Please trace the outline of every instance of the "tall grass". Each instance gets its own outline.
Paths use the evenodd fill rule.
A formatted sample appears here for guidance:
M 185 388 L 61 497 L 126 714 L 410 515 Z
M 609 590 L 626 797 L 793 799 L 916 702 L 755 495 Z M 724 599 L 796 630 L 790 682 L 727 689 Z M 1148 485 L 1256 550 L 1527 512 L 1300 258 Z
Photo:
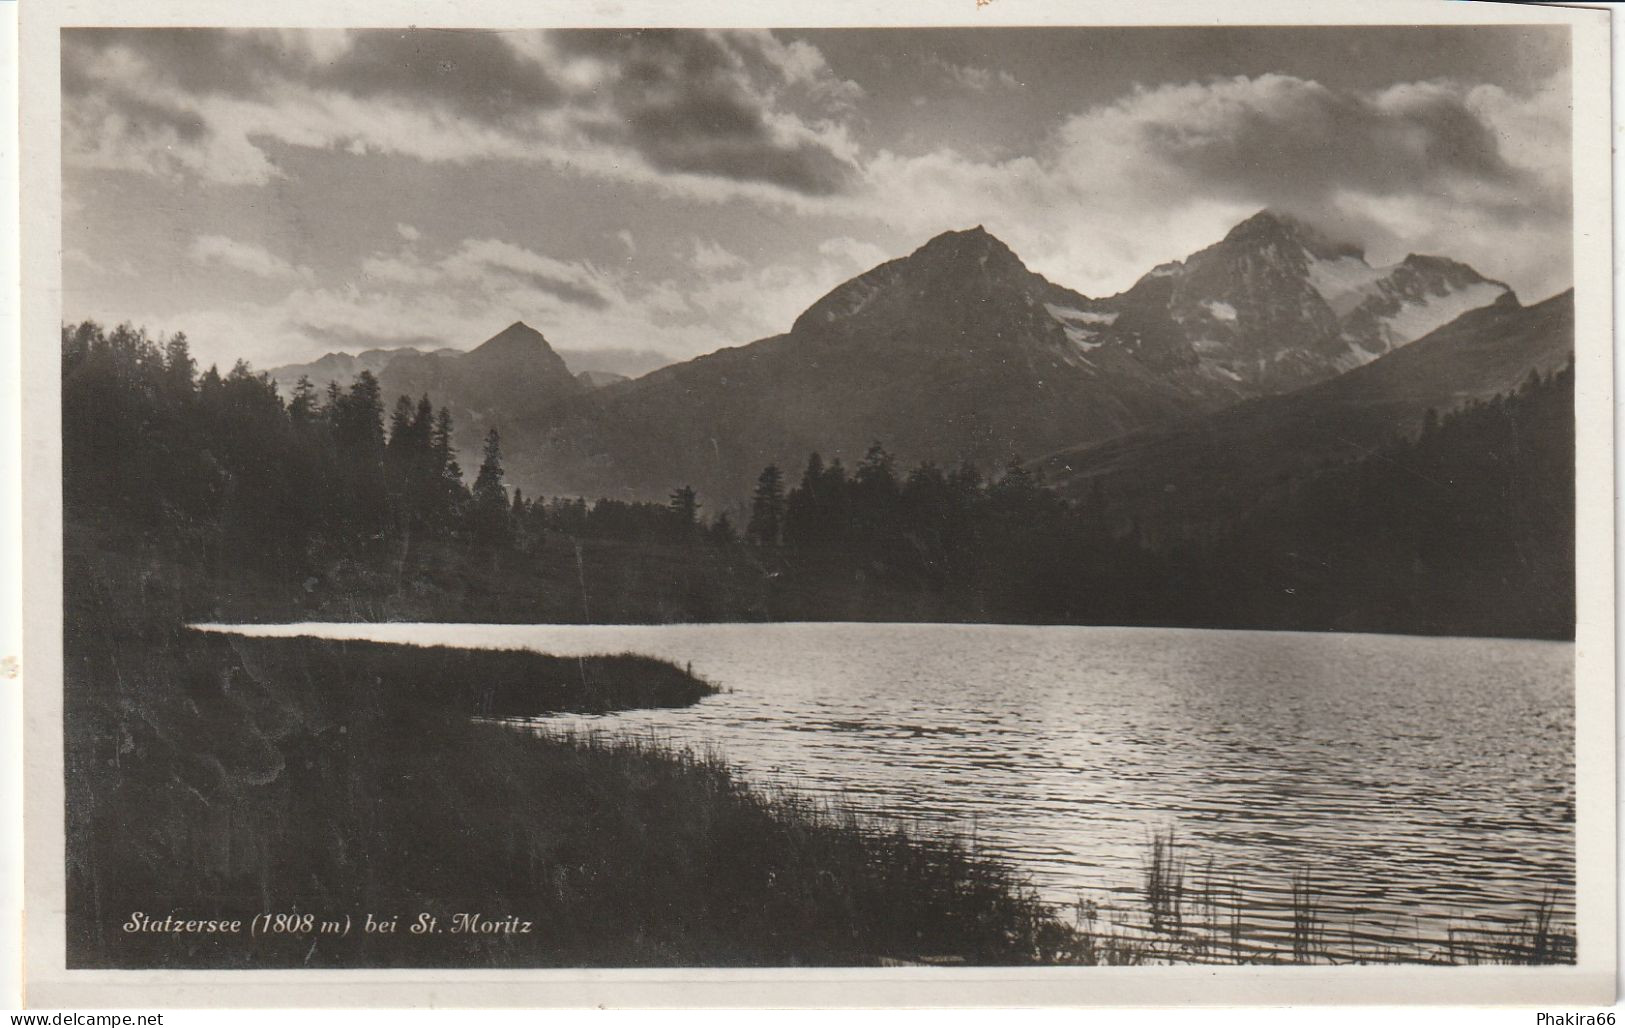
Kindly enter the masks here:
M 1144 894 L 1152 931 L 1178 933 L 1183 927 L 1182 906 L 1184 890 L 1184 870 L 1182 862 L 1176 857 L 1177 847 L 1174 830 L 1154 834 L 1150 841 L 1144 876 L 1145 887 Z
M 1084 960 L 1074 932 L 1014 871 L 954 839 L 914 832 L 794 793 L 749 787 L 716 755 L 597 735 L 530 735 L 470 717 L 507 709 L 602 709 L 604 703 L 675 699 L 637 683 L 653 676 L 695 696 L 707 689 L 677 668 L 612 656 L 589 662 L 488 651 L 453 651 L 307 640 L 249 640 L 151 627 L 143 634 L 78 636 L 67 654 L 69 966 L 160 967 L 867 965 L 883 963 L 1022 964 Z M 419 937 L 404 932 L 248 940 L 128 934 L 119 928 L 137 910 L 155 917 L 217 918 L 289 913 L 411 922 L 425 914 L 447 926 L 458 913 L 530 922 L 529 933 Z
M 1292 952 L 1295 962 L 1312 962 L 1322 950 L 1325 930 L 1320 918 L 1319 900 L 1308 868 L 1301 868 L 1293 872 L 1291 883 L 1291 900 L 1292 922 L 1291 934 Z
M 1485 920 L 1471 926 L 1451 926 L 1442 938 L 1428 935 L 1417 917 L 1408 928 L 1402 919 L 1380 938 L 1358 925 L 1351 914 L 1347 929 L 1337 930 L 1326 913 L 1326 891 L 1307 866 L 1286 871 L 1285 907 L 1269 897 L 1279 894 L 1260 878 L 1245 887 L 1236 875 L 1219 873 L 1210 854 L 1194 873 L 1192 859 L 1171 828 L 1157 831 L 1147 839 L 1139 887 L 1127 906 L 1111 906 L 1086 897 L 1076 903 L 1078 929 L 1101 949 L 1100 940 L 1110 939 L 1117 963 L 1261 964 L 1304 963 L 1351 964 L 1549 964 L 1574 963 L 1576 951 L 1573 930 L 1558 919 L 1558 891 L 1547 886 L 1526 916 L 1511 926 Z

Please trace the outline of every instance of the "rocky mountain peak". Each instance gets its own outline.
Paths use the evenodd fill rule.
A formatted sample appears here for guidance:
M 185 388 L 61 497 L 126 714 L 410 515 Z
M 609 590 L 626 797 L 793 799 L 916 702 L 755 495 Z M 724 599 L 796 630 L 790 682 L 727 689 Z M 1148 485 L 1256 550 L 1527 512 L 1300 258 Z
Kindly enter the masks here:
M 1315 226 L 1295 216 L 1271 209 L 1265 208 L 1237 225 L 1224 237 L 1224 243 L 1255 247 L 1273 244 L 1301 248 L 1318 259 L 1333 260 L 1343 257 L 1364 259 L 1364 250 L 1360 245 L 1335 240 Z
M 839 286 L 805 311 L 797 320 L 793 332 L 821 332 L 844 325 L 861 316 L 865 324 L 879 318 L 900 322 L 966 310 L 969 304 L 982 316 L 1011 304 L 1027 306 L 1027 299 L 1056 288 L 1030 270 L 1006 244 L 977 224 L 974 228 L 940 233 L 907 256 L 887 262 Z
M 534 329 L 522 321 L 517 321 L 469 352 L 489 356 L 522 354 L 527 351 L 544 350 L 551 353 L 551 348 L 542 333 Z
M 979 224 L 970 229 L 944 232 L 925 243 L 906 259 L 909 263 L 939 265 L 944 264 L 965 264 L 990 270 L 1027 271 L 1026 267 L 1019 257 L 1003 242 Z

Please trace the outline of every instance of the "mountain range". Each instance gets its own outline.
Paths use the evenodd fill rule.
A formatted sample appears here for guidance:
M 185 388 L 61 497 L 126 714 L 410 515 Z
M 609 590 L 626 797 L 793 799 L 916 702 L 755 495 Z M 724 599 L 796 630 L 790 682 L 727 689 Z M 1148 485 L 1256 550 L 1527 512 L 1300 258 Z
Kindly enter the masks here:
M 1272 491 L 1289 489 L 1319 467 L 1363 458 L 1397 439 L 1413 437 L 1428 418 L 1486 398 L 1513 393 L 1534 373 L 1548 376 L 1571 361 L 1574 335 L 1573 291 L 1569 290 L 1532 307 L 1500 302 L 1468 312 L 1417 341 L 1347 373 L 1289 393 L 1261 397 L 1182 422 L 1051 455 L 1041 464 L 1049 482 L 1068 494 L 1101 502 L 1121 526 L 1131 523 L 1153 538 L 1172 532 L 1188 534 L 1230 525 L 1266 500 Z
M 1041 462 L 1064 489 L 1110 490 L 1126 511 L 1193 477 L 1224 478 L 1192 455 L 1225 443 L 1235 475 L 1269 475 L 1348 452 L 1301 428 L 1300 421 L 1337 425 L 1355 449 L 1384 434 L 1414 429 L 1427 407 L 1443 408 L 1512 387 L 1531 370 L 1560 364 L 1572 347 L 1571 297 L 1524 308 L 1510 288 L 1446 257 L 1411 255 L 1390 266 L 1372 266 L 1357 245 L 1335 241 L 1299 219 L 1264 210 L 1186 260 L 1157 266 L 1120 295 L 1092 299 L 1032 273 L 1008 246 L 980 227 L 942 235 L 837 287 L 806 310 L 785 333 L 615 382 L 573 373 L 540 332 L 517 323 L 473 350 L 375 350 L 272 371 L 285 387 L 301 374 L 344 381 L 364 367 L 378 375 L 386 397 L 427 394 L 454 412 L 464 453 L 474 453 L 488 426 L 501 431 L 510 480 L 528 493 L 663 500 L 676 485 L 694 485 L 715 509 L 744 498 L 768 462 L 794 469 L 812 451 L 853 462 L 878 440 L 903 463 L 972 461 L 989 471 L 1017 459 Z M 1282 448 L 1299 456 L 1264 459 Z

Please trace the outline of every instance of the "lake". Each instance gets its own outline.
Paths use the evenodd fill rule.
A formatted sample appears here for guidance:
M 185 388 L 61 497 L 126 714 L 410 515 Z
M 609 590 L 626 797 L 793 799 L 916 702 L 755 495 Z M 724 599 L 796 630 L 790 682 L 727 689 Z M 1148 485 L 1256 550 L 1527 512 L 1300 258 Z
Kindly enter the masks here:
M 1345 956 L 1415 947 L 1418 957 L 1454 930 L 1517 925 L 1549 892 L 1560 924 L 1572 926 L 1574 867 L 1573 646 L 1565 642 L 1087 627 L 828 624 L 541 626 L 406 624 L 235 626 L 231 631 L 475 647 L 526 648 L 565 656 L 632 651 L 687 665 L 726 691 L 691 708 L 543 719 L 545 727 L 609 730 L 716 748 L 749 778 L 847 801 L 861 808 L 972 836 L 983 849 L 1018 865 L 1046 897 L 1062 904 L 1089 897 L 1114 912 L 1135 906 L 1153 835 L 1173 830 L 1189 889 L 1206 876 L 1242 889 L 1248 936 L 1280 943 L 1290 933 L 1293 878 L 1307 873 L 1327 934 L 1344 939 Z

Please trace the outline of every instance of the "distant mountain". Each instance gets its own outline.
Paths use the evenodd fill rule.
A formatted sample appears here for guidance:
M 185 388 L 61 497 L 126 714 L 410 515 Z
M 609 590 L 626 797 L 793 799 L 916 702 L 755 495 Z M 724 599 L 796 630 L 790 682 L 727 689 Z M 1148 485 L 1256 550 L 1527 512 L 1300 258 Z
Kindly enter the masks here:
M 376 375 L 387 411 L 402 394 L 414 399 L 427 394 L 436 407 L 445 406 L 454 417 L 454 444 L 463 456 L 464 471 L 472 475 L 487 431 L 495 426 L 505 438 L 522 439 L 523 433 L 514 431 L 511 425 L 545 414 L 564 402 L 595 388 L 572 373 L 541 333 L 522 322 L 516 322 L 470 351 L 443 348 L 431 351 L 408 348 L 368 350 L 359 355 L 329 354 L 312 364 L 282 366 L 269 372 L 285 396 L 290 395 L 300 376 L 306 376 L 321 390 L 332 380 L 346 386 L 364 369 Z M 535 489 L 533 483 L 525 482 L 528 491 Z
M 659 350 L 621 347 L 596 347 L 588 349 L 558 346 L 556 352 L 576 374 L 590 373 L 635 378 L 675 362 L 671 356 Z
M 1154 268 L 1128 291 L 1103 301 L 1086 331 L 1090 345 L 1128 347 L 1146 362 L 1171 370 L 1189 370 L 1235 384 L 1244 395 L 1285 392 L 1357 367 L 1427 334 L 1468 310 L 1517 299 L 1506 285 L 1486 279 L 1468 266 L 1447 259 L 1412 255 L 1389 267 L 1370 267 L 1358 245 L 1334 242 L 1302 221 L 1266 209 L 1236 226 L 1221 241 L 1183 260 Z
M 286 390 L 300 373 L 346 381 L 365 366 L 379 376 L 386 396 L 427 394 L 452 408 L 465 451 L 492 425 L 502 432 L 510 480 L 528 492 L 663 500 L 676 485 L 693 484 L 712 505 L 746 497 L 764 464 L 799 465 L 811 450 L 852 463 L 878 440 L 904 462 L 970 460 L 990 472 L 1008 463 L 1160 428 L 1249 399 L 1283 393 L 1324 381 L 1390 353 L 1469 310 L 1495 304 L 1518 310 L 1512 290 L 1453 260 L 1413 255 L 1390 267 L 1370 267 L 1358 246 L 1331 241 L 1305 222 L 1264 210 L 1186 260 L 1159 266 L 1118 296 L 1093 300 L 1036 275 L 1002 242 L 980 227 L 942 235 L 837 287 L 801 314 L 787 333 L 664 367 L 627 382 L 605 374 L 660 359 L 649 351 L 601 351 L 611 366 L 569 368 L 535 330 L 517 323 L 475 351 L 367 351 L 273 371 Z
M 580 372 L 576 376 L 579 381 L 589 388 L 595 389 L 629 380 L 629 376 L 603 371 L 588 370 Z
M 306 377 L 321 391 L 330 381 L 346 385 L 364 370 L 377 376 L 396 358 L 404 356 L 420 356 L 426 354 L 454 354 L 461 352 L 450 348 L 431 351 L 408 347 L 370 349 L 354 355 L 344 352 L 331 352 L 312 362 L 285 365 L 269 369 L 269 373 L 284 397 L 290 396 L 301 377 Z
M 413 347 L 372 348 L 355 355 L 344 352 L 332 352 L 315 361 L 273 367 L 269 372 L 285 397 L 290 395 L 302 375 L 320 389 L 333 380 L 348 385 L 363 369 L 379 375 L 397 358 L 431 355 L 453 356 L 466 352 L 449 346 L 429 351 Z M 670 357 L 655 350 L 622 348 L 578 349 L 560 347 L 553 350 L 576 376 L 593 389 L 646 373 L 672 362 Z
M 540 333 L 522 322 L 516 322 L 472 350 L 464 352 L 402 353 L 387 364 L 379 375 L 382 392 L 387 399 L 403 394 L 413 397 L 428 394 L 436 403 L 451 406 L 454 417 L 490 421 L 529 415 L 563 399 L 582 393 L 587 387 L 577 379 Z
M 1475 306 L 1518 303 L 1509 288 L 1449 259 L 1412 256 L 1391 267 L 1372 268 L 1357 246 L 1333 242 L 1299 220 L 1264 210 L 1189 259 L 1158 267 L 1119 296 L 1093 300 L 1033 274 L 1007 246 L 980 227 L 938 236 L 905 258 L 887 262 L 833 290 L 798 317 L 789 333 L 666 368 L 567 408 L 547 428 L 542 449 L 514 448 L 520 471 L 552 491 L 659 499 L 677 484 L 692 483 L 713 500 L 747 496 L 756 475 L 766 463 L 797 464 L 812 450 L 853 461 L 878 439 L 905 462 L 971 460 L 988 470 L 1070 446 L 1091 444 L 1328 379 L 1391 352 Z
M 1042 463 L 1048 480 L 1070 494 L 1103 502 L 1109 516 L 1123 526 L 1133 524 L 1150 537 L 1196 536 L 1231 523 L 1319 466 L 1365 456 L 1399 437 L 1416 435 L 1430 409 L 1441 415 L 1468 402 L 1515 391 L 1534 370 L 1546 375 L 1569 362 L 1574 347 L 1573 290 L 1525 308 L 1508 299 L 1468 312 L 1417 341 L 1336 378 L 1286 394 L 1253 399 L 1221 411 L 1053 455 Z
M 543 483 L 548 492 L 662 499 L 675 485 L 692 484 L 712 503 L 747 497 L 758 473 L 766 463 L 799 464 L 811 450 L 854 462 L 878 439 L 902 460 L 975 461 L 985 469 L 1083 440 L 1100 440 L 1235 400 L 1234 383 L 1149 364 L 1128 347 L 1096 345 L 1086 335 L 1098 305 L 1031 272 L 1006 245 L 980 227 L 938 236 L 907 257 L 890 261 L 838 287 L 803 313 L 787 334 L 710 354 L 597 392 L 561 410 L 562 418 L 537 424 L 531 436 L 543 446 L 512 446 L 515 473 Z

